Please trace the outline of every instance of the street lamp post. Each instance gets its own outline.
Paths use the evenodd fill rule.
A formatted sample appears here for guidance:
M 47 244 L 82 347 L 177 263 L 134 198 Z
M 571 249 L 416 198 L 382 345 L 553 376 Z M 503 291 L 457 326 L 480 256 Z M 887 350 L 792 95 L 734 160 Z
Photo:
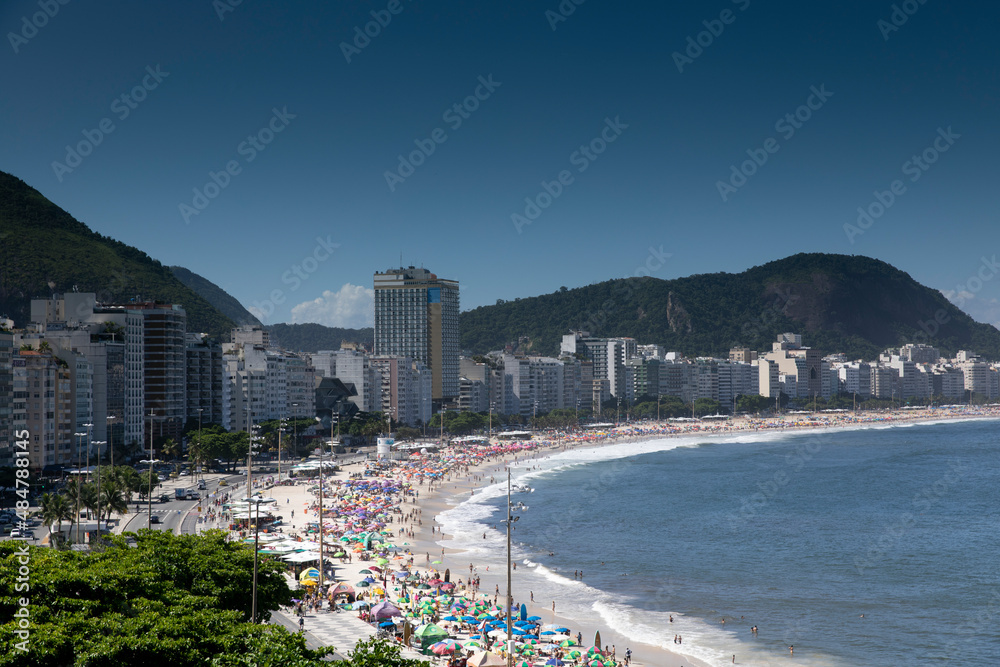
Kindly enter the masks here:
M 324 538 L 323 515 L 324 483 L 324 447 L 321 440 L 321 445 L 319 461 L 320 476 L 319 493 L 319 513 L 318 520 L 319 542 L 319 577 L 317 590 L 317 594 L 322 594 L 324 579 Z
M 278 432 L 278 483 L 281 484 L 281 458 L 282 442 L 281 438 L 286 426 L 287 420 L 283 419 L 279 421 Z
M 203 408 L 197 408 L 199 422 L 198 431 L 198 441 L 197 454 L 195 464 L 201 470 L 202 478 L 204 482 L 204 469 L 199 464 L 199 459 L 202 453 L 202 416 Z
M 80 479 L 81 473 L 81 456 L 82 444 L 79 439 L 88 435 L 84 432 L 78 432 L 74 434 L 77 438 L 77 464 L 78 462 L 76 473 L 77 480 L 76 509 L 76 515 L 75 519 L 77 527 L 77 543 L 80 544 L 80 527 L 79 523 L 81 492 L 81 483 Z
M 91 430 L 94 424 L 88 423 L 83 425 L 83 426 L 87 428 L 86 437 L 87 435 L 87 456 L 88 476 L 87 478 L 88 484 L 91 480 L 90 474 L 91 444 Z
M 506 661 L 507 667 L 512 667 L 513 662 L 514 642 L 512 635 L 512 609 L 513 605 L 512 588 L 512 554 L 511 547 L 513 523 L 520 518 L 516 516 L 512 517 L 511 486 L 511 472 L 508 466 L 507 511 L 507 517 L 505 522 L 507 531 L 507 567 L 506 616 L 507 650 Z M 528 508 L 522 503 L 518 502 L 516 508 L 520 510 Z
M 152 514 L 151 509 L 151 498 L 153 490 L 152 478 L 154 458 L 153 447 L 153 420 L 156 414 L 151 410 L 150 417 L 150 429 L 149 452 L 149 474 L 147 482 L 147 508 L 148 512 L 147 519 L 147 529 L 151 529 L 151 518 Z
M 113 430 L 114 416 L 109 414 L 106 418 L 108 423 L 107 430 L 109 440 L 108 440 L 111 459 L 111 467 L 114 468 L 114 461 L 113 438 Z
M 101 509 L 101 494 L 102 490 L 101 477 L 101 451 L 106 441 L 94 441 L 94 443 L 97 447 L 98 454 L 97 461 L 97 525 L 98 535 L 100 535 Z
M 252 615 L 251 622 L 257 623 L 257 591 L 258 569 L 259 537 L 259 512 L 260 498 L 255 499 L 248 495 L 248 501 L 253 502 L 256 507 L 255 530 L 254 562 L 253 571 L 252 609 Z

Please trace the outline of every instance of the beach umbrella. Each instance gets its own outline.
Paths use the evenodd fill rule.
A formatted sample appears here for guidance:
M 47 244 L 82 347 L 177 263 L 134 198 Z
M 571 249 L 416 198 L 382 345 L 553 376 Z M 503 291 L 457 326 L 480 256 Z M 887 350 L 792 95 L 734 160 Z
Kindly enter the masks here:
M 560 642 L 560 647 L 564 647 L 564 648 L 572 646 L 575 646 L 576 644 L 575 640 L 571 639 L 567 639 Z
M 541 617 L 535 616 L 531 616 L 526 619 L 526 620 L 532 622 L 542 620 Z
M 482 651 L 474 653 L 468 660 L 466 664 L 470 667 L 506 667 L 506 660 L 500 656 L 490 652 Z
M 575 649 L 568 652 L 565 656 L 574 660 L 579 658 L 583 655 L 581 651 Z
M 372 584 L 366 580 L 362 580 L 364 581 L 357 582 L 356 585 L 362 587 L 368 587 Z
M 377 604 L 372 608 L 372 615 L 377 619 L 386 619 L 403 615 L 400 609 L 387 600 L 383 600 Z
M 463 644 L 452 639 L 446 639 L 431 645 L 431 651 L 437 655 L 443 655 L 455 652 L 463 648 Z

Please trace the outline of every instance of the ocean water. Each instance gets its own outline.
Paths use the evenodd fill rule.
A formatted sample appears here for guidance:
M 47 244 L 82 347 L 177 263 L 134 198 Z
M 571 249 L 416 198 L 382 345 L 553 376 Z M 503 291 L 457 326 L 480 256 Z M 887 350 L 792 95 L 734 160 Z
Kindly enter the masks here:
M 542 461 L 527 461 L 513 468 L 514 482 L 535 489 L 514 496 L 529 507 L 515 525 L 515 599 L 558 600 L 558 614 L 612 628 L 633 640 L 675 649 L 673 635 L 684 636 L 683 652 L 718 666 L 730 664 L 733 653 L 741 665 L 997 665 L 1000 659 L 1000 420 L 976 420 L 738 436 L 670 438 L 559 453 Z M 469 550 L 469 560 L 502 571 L 505 540 L 502 523 L 506 482 L 493 485 L 438 517 L 445 533 L 454 537 L 443 545 Z

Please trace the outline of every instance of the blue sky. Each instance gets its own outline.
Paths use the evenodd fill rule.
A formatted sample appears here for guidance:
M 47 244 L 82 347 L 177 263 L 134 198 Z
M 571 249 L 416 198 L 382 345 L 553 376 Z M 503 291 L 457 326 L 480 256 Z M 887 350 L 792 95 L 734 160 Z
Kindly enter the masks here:
M 874 256 L 947 293 L 979 321 L 1000 322 L 996 166 L 1000 145 L 1000 43 L 994 38 L 1000 7 L 994 3 L 903 2 L 765 3 L 759 0 L 613 3 L 602 0 L 299 2 L 183 0 L 161 3 L 10 0 L 0 5 L 0 71 L 6 92 L 0 100 L 0 169 L 17 175 L 96 231 L 139 247 L 166 264 L 180 264 L 216 282 L 269 323 L 315 321 L 334 326 L 370 326 L 372 274 L 404 262 L 461 282 L 463 309 L 646 272 L 659 278 L 744 269 L 799 252 L 830 252 Z

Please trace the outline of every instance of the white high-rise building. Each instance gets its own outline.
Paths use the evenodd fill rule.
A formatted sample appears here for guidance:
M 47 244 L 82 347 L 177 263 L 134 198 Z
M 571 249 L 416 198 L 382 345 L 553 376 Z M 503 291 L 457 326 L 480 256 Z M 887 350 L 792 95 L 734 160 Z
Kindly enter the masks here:
M 434 401 L 453 402 L 459 395 L 459 282 L 440 278 L 425 269 L 411 266 L 374 274 L 375 309 L 374 326 L 375 355 L 408 357 L 421 362 L 431 369 Z

